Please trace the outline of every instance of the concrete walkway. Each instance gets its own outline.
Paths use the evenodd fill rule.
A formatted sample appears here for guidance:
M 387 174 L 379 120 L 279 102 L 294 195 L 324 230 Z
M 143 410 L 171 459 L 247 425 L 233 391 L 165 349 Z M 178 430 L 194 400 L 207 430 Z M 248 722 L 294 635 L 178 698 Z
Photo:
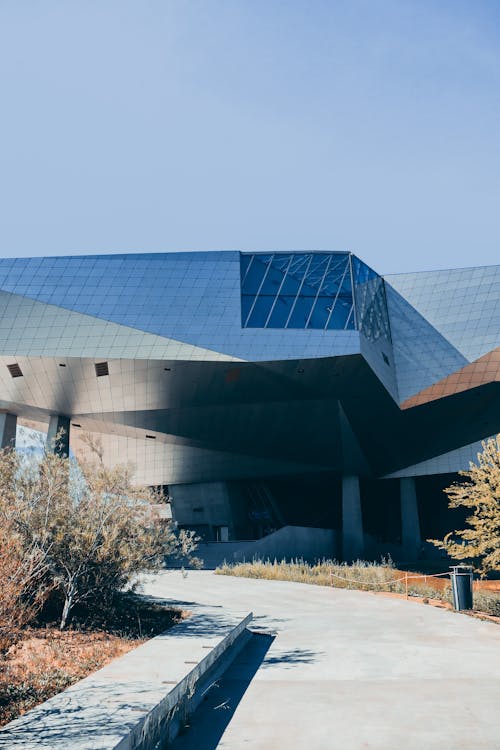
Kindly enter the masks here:
M 174 744 L 175 750 L 212 750 L 217 747 L 232 750 L 359 750 L 363 749 L 390 750 L 500 750 L 500 626 L 416 603 L 354 591 L 338 590 L 285 582 L 260 581 L 219 576 L 207 571 L 191 572 L 185 580 L 177 570 L 146 579 L 144 593 L 172 599 L 196 610 L 196 602 L 254 611 L 254 626 L 261 629 L 192 719 L 192 725 Z

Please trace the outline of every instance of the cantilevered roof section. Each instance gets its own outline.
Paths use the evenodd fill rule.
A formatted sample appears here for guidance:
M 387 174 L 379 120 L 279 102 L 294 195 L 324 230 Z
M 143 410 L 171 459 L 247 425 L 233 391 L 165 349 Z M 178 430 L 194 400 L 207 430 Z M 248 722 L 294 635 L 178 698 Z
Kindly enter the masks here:
M 279 329 L 242 327 L 241 256 L 239 252 L 216 252 L 138 254 L 7 259 L 0 259 L 0 290 L 27 300 L 31 300 L 114 323 L 127 328 L 186 344 L 211 353 L 207 358 L 222 356 L 250 361 L 265 361 L 322 357 L 360 353 L 359 335 L 353 324 L 352 302 L 340 298 L 350 294 L 348 288 L 341 288 L 337 300 L 337 310 L 332 313 L 331 320 L 339 320 L 345 307 L 344 323 L 335 328 L 303 327 Z M 345 265 L 348 254 L 340 254 Z

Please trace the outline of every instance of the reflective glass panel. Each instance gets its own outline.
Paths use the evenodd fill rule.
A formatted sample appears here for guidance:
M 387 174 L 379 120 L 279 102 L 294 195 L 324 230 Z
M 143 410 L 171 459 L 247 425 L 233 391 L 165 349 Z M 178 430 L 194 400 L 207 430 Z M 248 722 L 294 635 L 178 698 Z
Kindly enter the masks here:
M 260 295 L 255 299 L 253 308 L 248 318 L 248 327 L 265 327 L 267 319 L 274 301 L 274 297 L 267 295 Z
M 350 260 L 348 253 L 316 253 L 241 254 L 242 327 L 259 327 L 305 329 L 346 329 L 355 327 Z
M 269 265 L 270 256 L 263 255 L 259 257 L 254 256 L 246 271 L 244 291 L 245 294 L 257 294 L 260 288 Z
M 326 326 L 331 308 L 331 300 L 329 297 L 320 296 L 317 299 L 312 310 L 310 318 L 307 327 L 310 328 L 325 328 Z
M 254 297 L 250 295 L 242 295 L 241 301 L 242 319 L 242 326 L 245 322 L 246 321 L 251 309 L 253 303 Z
M 289 328 L 296 328 L 303 329 L 307 327 L 307 323 L 314 301 L 314 296 L 299 296 L 296 300 L 290 319 L 287 326 Z
M 339 329 L 354 329 L 354 317 L 352 313 L 352 303 L 350 298 L 339 297 L 331 313 L 327 326 L 328 330 Z
M 355 295 L 357 326 L 368 339 L 375 341 L 381 338 L 391 341 L 391 337 L 384 281 L 377 273 L 353 255 L 352 261 Z
M 281 295 L 276 298 L 274 307 L 269 320 L 268 327 L 273 328 L 284 328 L 290 314 L 295 297 Z

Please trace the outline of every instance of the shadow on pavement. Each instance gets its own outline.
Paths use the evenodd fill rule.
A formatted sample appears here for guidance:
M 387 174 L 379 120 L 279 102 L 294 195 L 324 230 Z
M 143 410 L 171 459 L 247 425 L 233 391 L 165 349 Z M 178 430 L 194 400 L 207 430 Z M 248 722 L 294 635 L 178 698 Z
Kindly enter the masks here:
M 274 656 L 266 658 L 263 664 L 263 668 L 269 667 L 278 664 L 284 666 L 284 667 L 291 666 L 314 663 L 321 652 L 313 651 L 309 649 L 301 649 L 297 648 L 286 652 L 277 652 Z
M 183 731 L 169 747 L 173 750 L 215 750 L 249 685 L 265 658 L 275 636 L 269 634 L 253 633 L 249 642 L 237 657 L 226 672 L 207 693 L 203 701 L 190 718 Z
M 189 637 L 198 638 L 217 636 L 227 627 L 234 627 L 235 623 L 235 616 L 225 612 L 221 605 L 208 607 L 202 606 L 197 602 L 185 600 L 164 599 L 156 597 L 144 596 L 150 603 L 165 604 L 171 607 L 180 609 L 190 613 L 187 619 L 178 623 L 182 628 L 182 637 L 185 638 Z M 176 634 L 176 626 L 157 637 L 171 637 L 172 634 Z

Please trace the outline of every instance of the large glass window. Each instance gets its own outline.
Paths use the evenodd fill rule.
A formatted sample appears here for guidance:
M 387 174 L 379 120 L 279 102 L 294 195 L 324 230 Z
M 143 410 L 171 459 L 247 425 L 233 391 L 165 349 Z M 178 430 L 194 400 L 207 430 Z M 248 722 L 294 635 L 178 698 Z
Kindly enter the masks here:
M 323 253 L 306 253 L 241 254 L 242 327 L 313 329 L 335 329 L 346 330 L 355 328 L 355 319 L 349 253 Z

